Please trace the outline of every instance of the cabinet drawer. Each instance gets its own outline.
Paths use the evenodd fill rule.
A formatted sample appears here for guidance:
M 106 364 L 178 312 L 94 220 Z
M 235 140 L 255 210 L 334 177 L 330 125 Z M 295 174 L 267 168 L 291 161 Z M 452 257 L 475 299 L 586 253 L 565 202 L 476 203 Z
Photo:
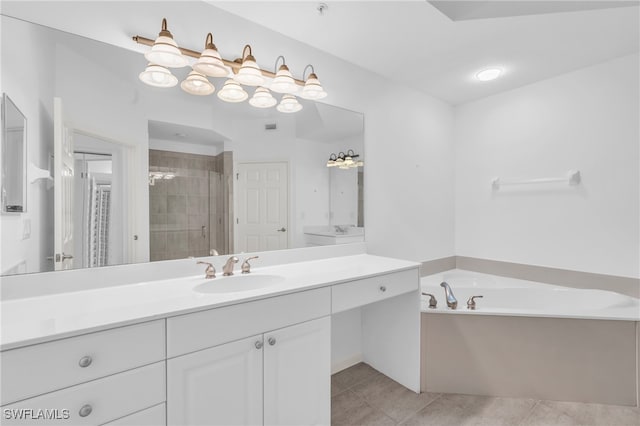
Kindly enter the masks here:
M 159 362 L 151 365 L 131 370 L 111 376 L 36 397 L 3 407 L 2 411 L 3 425 L 36 425 L 49 424 L 72 425 L 99 425 L 128 415 L 165 401 L 165 362 Z M 47 417 L 45 411 L 39 418 L 40 410 L 57 410 L 58 419 Z M 20 414 L 24 415 L 22 419 L 16 419 Z
M 158 405 L 121 418 L 117 420 L 105 424 L 102 426 L 160 426 L 166 424 L 166 404 L 164 403 Z
M 271 330 L 329 315 L 331 302 L 330 289 L 327 287 L 318 289 L 306 291 L 250 302 L 174 317 L 167 319 L 167 350 L 169 358 L 250 336 L 259 334 Z
M 375 302 L 419 289 L 419 276 L 418 269 L 411 269 L 377 276 L 332 286 L 332 313 L 343 311 Z
M 165 336 L 164 319 L 141 324 L 113 329 L 6 351 L 0 353 L 0 360 L 2 368 L 1 405 L 10 403 L 119 372 L 160 361 L 165 358 Z

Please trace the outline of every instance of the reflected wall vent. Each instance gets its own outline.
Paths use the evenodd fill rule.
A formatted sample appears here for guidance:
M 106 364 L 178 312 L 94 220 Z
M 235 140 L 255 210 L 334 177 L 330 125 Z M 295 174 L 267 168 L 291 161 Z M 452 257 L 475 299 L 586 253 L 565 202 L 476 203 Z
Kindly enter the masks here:
M 277 124 L 275 123 L 267 123 L 269 124 L 265 124 L 265 130 L 273 130 L 277 129 Z

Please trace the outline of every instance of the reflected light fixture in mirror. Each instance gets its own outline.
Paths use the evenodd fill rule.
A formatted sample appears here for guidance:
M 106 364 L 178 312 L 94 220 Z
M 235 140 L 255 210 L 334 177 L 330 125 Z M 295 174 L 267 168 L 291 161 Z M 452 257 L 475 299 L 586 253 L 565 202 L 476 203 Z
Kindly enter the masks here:
M 298 101 L 295 96 L 289 94 L 285 94 L 282 98 L 280 103 L 277 107 L 277 110 L 284 113 L 292 113 L 300 111 L 303 107 Z
M 193 66 L 194 70 L 201 74 L 212 77 L 226 77 L 230 75 L 230 70 L 225 66 L 217 49 L 213 41 L 213 37 L 211 33 L 208 33 L 205 43 L 205 48 Z
M 203 96 L 212 94 L 215 90 L 214 85 L 202 74 L 194 70 L 189 73 L 189 74 L 185 80 L 181 84 L 181 88 L 186 92 L 193 95 L 199 95 Z
M 270 88 L 273 92 L 280 93 L 293 93 L 297 92 L 298 88 L 294 80 L 290 71 L 285 62 L 285 58 L 283 56 L 279 56 L 276 60 L 276 63 L 274 69 L 277 69 L 276 75 L 273 81 L 270 86 Z M 279 69 L 277 65 L 280 59 L 282 59 L 282 64 Z
M 309 68 L 311 69 L 311 73 L 306 80 L 300 96 L 305 99 L 312 100 L 317 100 L 325 98 L 327 94 L 324 90 L 315 73 L 313 66 L 309 64 L 305 68 L 303 75 L 304 80 L 304 75 Z
M 271 108 L 277 104 L 277 100 L 272 96 L 269 90 L 263 87 L 258 87 L 255 91 L 253 97 L 249 100 L 249 104 L 257 108 Z
M 360 167 L 364 167 L 364 162 L 357 159 L 361 156 L 355 153 L 352 149 L 348 149 L 347 154 L 341 152 L 337 155 L 334 153 L 331 154 L 329 159 L 326 164 L 327 167 L 337 167 L 341 169 L 347 169 Z
M 151 63 L 172 68 L 180 68 L 187 65 L 187 60 L 181 53 L 172 35 L 167 28 L 167 23 L 166 19 L 163 19 L 162 24 L 162 28 L 150 51 L 145 53 L 145 58 Z
M 144 71 L 139 74 L 139 79 L 146 84 L 156 87 L 167 88 L 175 86 L 178 82 L 178 80 L 169 70 L 169 69 L 163 66 L 155 64 L 148 64 Z
M 248 94 L 238 82 L 230 78 L 224 84 L 224 85 L 217 95 L 222 101 L 233 103 L 242 102 L 248 98 Z
M 250 86 L 260 86 L 265 84 L 265 80 L 260 69 L 257 64 L 255 58 L 253 57 L 250 45 L 245 45 L 242 55 L 242 64 L 234 78 L 238 83 Z

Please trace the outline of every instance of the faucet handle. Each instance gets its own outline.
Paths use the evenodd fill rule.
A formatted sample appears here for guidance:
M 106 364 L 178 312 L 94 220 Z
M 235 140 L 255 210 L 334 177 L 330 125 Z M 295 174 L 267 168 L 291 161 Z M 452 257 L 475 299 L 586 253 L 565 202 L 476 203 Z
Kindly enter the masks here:
M 475 310 L 476 308 L 476 303 L 474 299 L 477 298 L 483 298 L 483 296 L 481 295 L 477 295 L 469 298 L 467 302 L 467 308 L 471 310 Z
M 241 271 L 243 274 L 247 274 L 251 272 L 250 270 L 251 266 L 248 261 L 259 258 L 259 256 L 251 256 L 253 257 L 246 258 L 241 265 Z
M 216 272 L 215 268 L 211 263 L 202 261 L 198 261 L 197 264 L 203 264 L 208 265 L 205 270 L 206 278 L 208 279 L 212 279 L 216 277 Z
M 422 295 L 426 296 L 430 296 L 429 304 L 429 308 L 434 309 L 437 307 L 437 301 L 433 294 L 426 293 L 422 292 Z

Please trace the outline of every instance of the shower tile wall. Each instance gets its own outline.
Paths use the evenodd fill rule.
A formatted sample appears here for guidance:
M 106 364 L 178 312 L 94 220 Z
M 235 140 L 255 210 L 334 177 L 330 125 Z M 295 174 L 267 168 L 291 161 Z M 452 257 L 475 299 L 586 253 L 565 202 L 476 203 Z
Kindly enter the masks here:
M 176 178 L 169 180 L 156 180 L 154 185 L 150 185 L 150 255 L 152 261 L 186 258 L 190 256 L 208 256 L 211 248 L 216 248 L 218 230 L 218 220 L 213 217 L 213 212 L 223 206 L 219 191 L 212 187 L 220 180 L 217 166 L 221 161 L 217 157 L 157 150 L 149 150 L 149 167 L 151 171 L 155 170 L 175 172 Z

